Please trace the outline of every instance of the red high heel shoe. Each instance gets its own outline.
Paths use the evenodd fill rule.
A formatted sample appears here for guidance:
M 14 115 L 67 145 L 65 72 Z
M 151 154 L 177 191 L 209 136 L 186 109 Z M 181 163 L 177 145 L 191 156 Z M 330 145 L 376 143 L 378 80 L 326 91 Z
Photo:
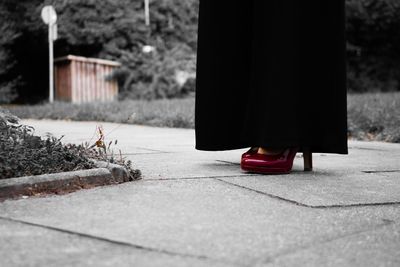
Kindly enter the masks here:
M 269 174 L 285 174 L 290 173 L 292 168 L 294 159 L 296 154 L 299 149 L 298 147 L 286 148 L 282 153 L 274 155 L 268 155 L 257 153 L 248 154 L 246 157 L 242 157 L 241 164 L 241 169 L 247 171 L 256 173 Z M 304 171 L 312 171 L 312 152 L 307 148 L 303 148 L 304 167 Z
M 241 157 L 242 159 L 245 158 L 246 158 L 256 153 L 257 153 L 258 149 L 258 147 L 251 147 L 247 152 L 243 153 Z

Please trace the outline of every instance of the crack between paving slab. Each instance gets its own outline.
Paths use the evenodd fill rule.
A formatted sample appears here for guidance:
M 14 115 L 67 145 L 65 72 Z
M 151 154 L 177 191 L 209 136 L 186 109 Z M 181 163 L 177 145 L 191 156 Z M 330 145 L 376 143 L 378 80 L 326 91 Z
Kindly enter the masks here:
M 319 242 L 313 243 L 315 242 L 309 242 L 309 243 L 299 247 L 290 249 L 290 248 L 269 257 L 261 262 L 263 264 L 268 264 L 272 263 L 277 259 L 281 257 L 296 253 L 300 251 L 308 249 L 316 246 L 321 245 L 327 244 L 332 242 L 350 237 L 359 235 L 365 233 L 381 229 L 391 225 L 395 224 L 395 222 L 390 220 L 384 220 L 383 219 L 384 223 L 368 228 L 345 234 L 330 238 L 328 238 Z
M 396 172 L 400 172 L 400 170 L 380 170 L 382 171 L 378 170 L 372 170 L 370 171 L 362 171 L 360 172 L 367 173 L 389 173 Z
M 145 150 L 150 151 L 164 153 L 173 153 L 171 152 L 165 151 L 154 149 L 147 148 L 141 147 L 137 147 L 135 146 L 134 148 Z
M 204 255 L 196 255 L 183 253 L 179 253 L 162 249 L 158 249 L 139 245 L 127 242 L 115 240 L 107 238 L 92 235 L 60 228 L 21 220 L 4 217 L 0 216 L 0 220 L 17 223 L 45 229 L 49 230 L 77 236 L 94 240 L 108 243 L 121 246 L 128 247 L 140 250 L 165 254 L 173 256 L 178 256 L 188 258 L 194 258 L 202 260 L 206 260 L 228 264 L 239 267 L 243 265 L 236 264 L 238 263 L 230 262 L 224 260 L 212 258 Z
M 275 195 L 258 190 L 250 188 L 240 185 L 236 184 L 220 179 L 217 178 L 218 181 L 223 182 L 232 186 L 238 187 L 244 189 L 267 196 L 271 198 L 272 198 L 292 204 L 308 208 L 317 209 L 324 209 L 345 208 L 361 207 L 380 206 L 385 206 L 400 205 L 400 201 L 389 202 L 371 203 L 363 203 L 336 205 L 308 205 L 294 200 L 288 199 Z M 222 178 L 224 177 L 220 177 L 218 178 Z
M 361 150 L 376 151 L 381 151 L 386 152 L 391 150 L 384 149 L 372 148 L 357 147 L 357 146 L 350 147 L 349 145 L 349 149 L 356 149 Z
M 240 165 L 240 163 L 233 162 L 221 160 L 216 160 L 217 162 L 228 163 L 226 164 L 236 165 Z
M 129 156 L 144 155 L 157 155 L 164 154 L 173 153 L 171 152 L 151 152 L 153 153 L 147 152 L 138 152 L 136 153 L 121 153 L 121 155 L 125 156 Z
M 226 178 L 230 178 L 245 177 L 258 176 L 255 174 L 246 174 L 242 175 L 235 175 L 217 176 L 203 176 L 191 177 L 183 178 L 175 177 L 177 178 L 172 177 L 168 178 L 148 178 L 144 177 L 141 181 L 143 182 L 156 181 L 165 181 L 184 180 L 196 180 L 209 179 Z

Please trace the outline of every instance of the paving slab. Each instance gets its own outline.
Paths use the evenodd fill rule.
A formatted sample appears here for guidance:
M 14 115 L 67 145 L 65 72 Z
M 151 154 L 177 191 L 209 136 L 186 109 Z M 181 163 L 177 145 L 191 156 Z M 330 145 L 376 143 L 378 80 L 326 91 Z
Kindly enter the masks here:
M 192 179 L 194 180 L 143 181 L 115 186 L 86 190 L 63 196 L 6 201 L 0 204 L 0 215 L 5 217 L 63 229 L 155 249 L 231 263 L 233 265 L 250 266 L 273 256 L 282 251 L 292 250 L 363 231 L 370 231 L 387 225 L 387 220 L 400 221 L 399 207 L 367 207 L 360 209 L 312 209 L 295 205 L 254 192 L 236 187 L 214 179 Z
M 132 161 L 134 166 L 142 171 L 142 175 L 143 179 L 181 179 L 204 178 L 216 177 L 237 176 L 250 176 L 255 175 L 240 171 L 239 162 L 235 162 L 240 155 L 239 153 L 225 152 L 216 153 L 200 151 L 191 151 L 189 152 L 154 154 L 138 155 L 128 155 L 127 158 Z
M 361 205 L 400 203 L 400 173 L 388 175 L 373 173 L 352 174 L 335 172 L 316 172 L 311 174 L 298 173 L 298 174 L 285 177 L 277 175 L 250 177 L 220 178 L 220 179 L 233 184 L 287 200 L 296 203 L 312 207 L 352 206 Z
M 178 255 L 170 255 L 165 253 L 136 248 L 99 239 L 86 237 L 25 224 L 17 222 L 0 219 L 0 264 L 5 267 L 18 266 L 108 266 L 153 266 L 157 267 L 172 266 L 232 266 L 221 262 Z
M 400 266 L 400 226 L 391 224 L 381 228 L 371 231 L 356 233 L 356 234 L 335 239 L 324 243 L 291 251 L 287 251 L 259 263 L 254 266 L 294 266 L 348 266 L 360 267 L 369 266 L 391 266 L 395 267 Z

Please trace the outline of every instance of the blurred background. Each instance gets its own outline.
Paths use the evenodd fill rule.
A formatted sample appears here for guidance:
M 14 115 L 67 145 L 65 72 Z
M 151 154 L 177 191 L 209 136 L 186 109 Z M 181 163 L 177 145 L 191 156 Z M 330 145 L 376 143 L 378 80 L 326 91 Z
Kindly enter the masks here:
M 159 126 L 194 128 L 193 110 L 194 105 L 197 29 L 199 0 L 150 0 L 150 25 L 145 24 L 145 1 L 141 0 L 0 0 L 0 103 L 22 118 L 40 118 L 107 121 L 129 123 L 137 123 Z M 400 100 L 400 0 L 346 0 L 347 28 L 349 124 L 349 137 L 365 140 L 377 140 L 400 143 Z M 89 103 L 67 103 L 49 104 L 48 67 L 48 28 L 39 16 L 44 5 L 53 5 L 58 15 L 58 38 L 54 44 L 55 58 L 72 55 L 116 61 L 122 64 L 106 77 L 118 83 L 118 96 L 112 101 Z

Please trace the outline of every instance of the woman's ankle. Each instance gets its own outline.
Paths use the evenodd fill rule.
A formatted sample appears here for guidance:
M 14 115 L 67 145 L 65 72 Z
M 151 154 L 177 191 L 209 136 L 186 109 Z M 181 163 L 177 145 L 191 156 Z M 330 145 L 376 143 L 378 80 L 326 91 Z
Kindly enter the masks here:
M 276 155 L 281 153 L 286 149 L 282 148 L 273 148 L 263 147 L 259 147 L 258 152 L 259 154 L 272 155 Z

